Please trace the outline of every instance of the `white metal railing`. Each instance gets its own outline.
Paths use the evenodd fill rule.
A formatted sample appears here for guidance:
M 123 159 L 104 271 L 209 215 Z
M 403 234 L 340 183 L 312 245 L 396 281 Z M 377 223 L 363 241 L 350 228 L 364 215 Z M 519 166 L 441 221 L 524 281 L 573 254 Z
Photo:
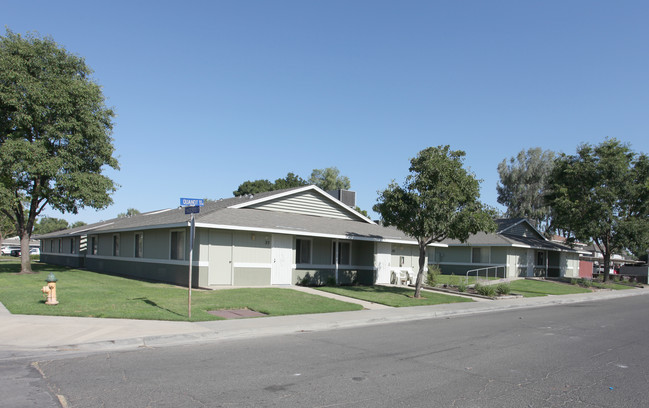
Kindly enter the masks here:
M 486 267 L 468 270 L 466 274 L 466 282 L 468 285 L 469 279 L 469 275 L 475 272 L 476 276 L 476 283 L 479 278 L 481 271 L 485 271 L 485 279 L 488 280 L 489 278 L 489 271 L 494 269 L 494 277 L 497 278 L 498 276 L 498 271 L 501 267 L 503 270 L 503 277 L 506 277 L 506 265 L 498 265 L 494 266 Z

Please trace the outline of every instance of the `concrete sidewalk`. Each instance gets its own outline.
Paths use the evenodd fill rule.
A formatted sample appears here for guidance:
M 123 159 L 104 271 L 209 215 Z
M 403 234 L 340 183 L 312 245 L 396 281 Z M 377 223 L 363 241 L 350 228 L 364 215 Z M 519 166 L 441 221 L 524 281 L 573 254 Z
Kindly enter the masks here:
M 483 302 L 461 303 L 399 308 L 377 307 L 358 311 L 200 322 L 181 322 L 47 316 L 11 315 L 0 303 L 0 350 L 4 357 L 32 355 L 55 351 L 56 353 L 128 349 L 237 339 L 312 331 L 319 331 L 463 315 L 610 299 L 649 294 L 649 289 L 632 289 L 616 291 L 603 291 L 584 294 L 501 300 Z

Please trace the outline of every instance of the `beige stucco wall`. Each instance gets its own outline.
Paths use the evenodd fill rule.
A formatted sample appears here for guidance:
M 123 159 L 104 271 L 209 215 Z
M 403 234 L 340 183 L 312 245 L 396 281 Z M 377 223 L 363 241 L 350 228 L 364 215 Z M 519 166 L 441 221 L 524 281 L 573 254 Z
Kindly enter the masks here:
M 250 232 L 233 232 L 233 262 L 250 263 L 256 263 L 269 264 L 271 261 L 271 239 L 270 234 Z M 235 270 L 235 281 L 237 274 Z
M 407 268 L 411 268 L 414 270 L 418 270 L 419 266 L 418 262 L 419 256 L 419 251 L 417 245 L 397 244 L 392 244 L 391 255 L 391 267 L 394 268 L 402 267 Z M 403 257 L 403 264 L 401 264 L 401 257 Z

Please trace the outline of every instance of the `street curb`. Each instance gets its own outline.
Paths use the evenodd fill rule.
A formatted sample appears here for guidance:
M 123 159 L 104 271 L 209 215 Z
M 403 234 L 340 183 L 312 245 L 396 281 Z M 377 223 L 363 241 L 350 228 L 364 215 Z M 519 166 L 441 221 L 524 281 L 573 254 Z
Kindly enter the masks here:
M 199 322 L 193 323 L 209 330 L 204 332 L 180 334 L 148 336 L 74 344 L 31 348 L 22 348 L 16 351 L 20 354 L 50 354 L 54 351 L 58 355 L 105 351 L 130 350 L 196 344 L 202 344 L 292 334 L 326 331 L 423 320 L 458 317 L 502 311 L 510 311 L 613 299 L 636 296 L 649 295 L 649 291 L 639 289 L 602 293 L 593 293 L 573 295 L 562 295 L 533 298 L 505 300 L 494 302 L 457 303 L 453 304 L 386 309 L 382 310 L 368 310 L 308 315 L 279 316 L 252 319 Z M 440 306 L 448 308 L 436 311 Z

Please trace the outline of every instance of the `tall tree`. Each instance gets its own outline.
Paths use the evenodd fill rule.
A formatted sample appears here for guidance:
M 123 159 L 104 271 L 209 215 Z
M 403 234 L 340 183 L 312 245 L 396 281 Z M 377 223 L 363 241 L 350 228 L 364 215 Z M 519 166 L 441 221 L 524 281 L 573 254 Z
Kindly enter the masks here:
M 12 220 L 0 213 L 0 243 L 6 238 L 15 235 L 16 230 L 15 229 L 15 224 Z
M 420 297 L 421 286 L 426 269 L 426 249 L 429 244 L 449 238 L 465 242 L 470 235 L 482 231 L 490 232 L 495 231 L 496 226 L 493 220 L 493 211 L 485 207 L 479 200 L 479 181 L 463 167 L 464 151 L 453 151 L 447 146 L 430 147 L 420 152 L 415 158 L 411 159 L 410 173 L 402 187 L 393 182 L 387 189 L 380 192 L 378 203 L 373 206 L 373 210 L 381 215 L 384 225 L 393 226 L 417 240 L 419 248 L 419 269 L 416 281 L 415 297 Z
M 330 167 L 323 169 L 315 169 L 313 170 L 309 179 L 309 184 L 313 184 L 326 191 L 331 190 L 345 189 L 346 190 L 350 189 L 351 185 L 348 177 L 340 175 L 339 169 L 335 167 Z
M 55 218 L 51 217 L 42 217 L 34 226 L 33 233 L 39 235 L 50 233 L 50 232 L 61 231 L 69 228 L 68 222 L 64 219 Z
M 273 185 L 269 180 L 263 179 L 259 179 L 261 180 L 246 181 L 239 185 L 238 189 L 233 192 L 233 196 L 237 197 L 245 195 L 253 195 L 265 192 L 274 190 Z
M 308 182 L 303 179 L 299 176 L 291 172 L 289 172 L 285 178 L 276 179 L 273 185 L 273 190 L 278 190 L 283 189 L 303 186 L 308 185 Z
M 253 195 L 269 191 L 273 191 L 288 188 L 298 187 L 308 185 L 308 182 L 291 172 L 289 172 L 286 177 L 276 179 L 273 183 L 266 179 L 262 179 L 251 181 L 245 181 L 244 183 L 240 184 L 237 190 L 233 192 L 234 196 L 239 196 L 252 194 Z
M 77 221 L 75 222 L 68 227 L 70 228 L 75 228 L 87 225 L 87 223 L 83 221 Z
M 548 231 L 550 220 L 549 208 L 545 202 L 544 195 L 546 184 L 553 166 L 555 153 L 548 150 L 544 151 L 539 147 L 519 152 L 517 156 L 501 162 L 498 166 L 500 181 L 497 186 L 497 202 L 507 207 L 506 216 L 512 218 L 522 217 L 531 220 L 537 228 Z
M 626 248 L 636 249 L 649 247 L 649 160 L 646 154 L 638 154 L 632 151 L 629 146 L 615 139 L 608 139 L 596 146 L 585 144 L 578 147 L 576 155 L 561 155 L 556 161 L 551 175 L 546 199 L 552 210 L 554 225 L 569 232 L 570 238 L 585 242 L 592 241 L 603 254 L 604 278 L 608 279 L 611 255 Z
M 125 218 L 132 217 L 132 216 L 140 214 L 140 211 L 134 208 L 128 208 L 126 212 L 117 214 L 117 218 Z
M 22 36 L 7 30 L 6 35 L 0 38 L 0 200 L 3 214 L 13 221 L 21 241 L 21 273 L 30 273 L 29 241 L 37 217 L 47 205 L 62 212 L 77 213 L 81 207 L 104 208 L 112 202 L 110 195 L 115 189 L 113 181 L 101 173 L 104 167 L 118 168 L 118 161 L 112 156 L 114 149 L 111 138 L 113 111 L 107 107 L 100 86 L 91 79 L 91 70 L 82 58 L 70 53 L 50 39 L 32 35 Z

